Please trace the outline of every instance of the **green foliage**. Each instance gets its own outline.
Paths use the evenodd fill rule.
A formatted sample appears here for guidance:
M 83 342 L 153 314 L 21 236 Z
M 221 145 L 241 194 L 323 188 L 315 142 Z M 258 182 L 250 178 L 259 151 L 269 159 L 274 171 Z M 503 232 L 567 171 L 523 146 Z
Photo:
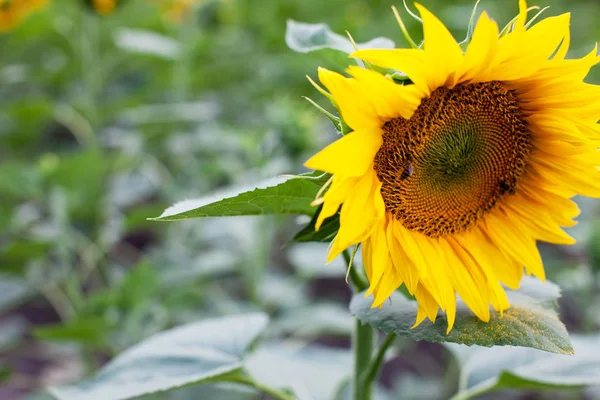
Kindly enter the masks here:
M 165 210 L 161 216 L 152 219 L 158 221 L 174 221 L 195 218 L 226 216 L 281 214 L 287 213 L 313 215 L 314 209 L 310 204 L 314 199 L 319 189 L 318 182 L 311 178 L 297 178 L 289 179 L 278 178 L 265 182 L 252 190 L 247 190 L 246 188 L 229 190 L 223 193 L 218 193 L 209 197 L 193 200 L 187 200 L 176 204 Z
M 350 351 L 343 349 L 335 349 L 322 346 L 307 346 L 299 347 L 298 344 L 290 343 L 286 344 L 275 344 L 262 347 L 251 354 L 246 362 L 246 368 L 254 380 L 273 387 L 284 389 L 291 389 L 298 398 L 308 398 L 316 400 L 329 400 L 334 398 L 336 392 L 342 384 L 352 374 L 352 355 Z
M 76 400 L 84 398 L 91 400 L 122 400 L 207 381 L 215 381 L 230 379 L 241 372 L 243 355 L 250 345 L 266 326 L 268 319 L 265 314 L 257 313 L 212 320 L 207 319 L 201 322 L 182 326 L 159 334 L 127 350 L 99 371 L 95 377 L 73 386 L 54 388 L 50 390 L 55 397 L 62 400 Z
M 575 355 L 556 355 L 529 349 L 517 348 L 504 349 L 496 348 L 488 349 L 447 344 L 448 348 L 457 356 L 461 369 L 459 392 L 454 396 L 452 400 L 464 400 L 477 397 L 487 392 L 497 391 L 507 388 L 525 390 L 546 390 L 571 389 L 587 386 L 594 386 L 600 384 L 600 354 L 596 351 L 600 341 L 600 337 L 574 335 L 572 338 Z
M 355 51 L 354 45 L 349 38 L 335 33 L 324 23 L 314 24 L 303 23 L 292 20 L 288 20 L 285 38 L 286 43 L 290 49 L 300 53 L 307 53 L 316 52 L 332 63 L 337 67 L 344 69 L 348 66 L 349 62 L 348 55 Z M 356 43 L 356 49 L 375 48 L 394 48 L 396 44 L 391 40 L 381 36 L 364 43 Z
M 418 341 L 422 340 L 441 343 L 448 342 L 489 347 L 494 346 L 517 346 L 528 347 L 560 354 L 572 354 L 573 350 L 565 327 L 552 307 L 548 305 L 548 300 L 556 300 L 559 293 L 554 284 L 548 282 L 534 289 L 542 296 L 535 298 L 527 295 L 528 289 L 524 293 L 517 291 L 506 291 L 512 307 L 501 315 L 492 310 L 489 323 L 481 321 L 470 312 L 464 303 L 458 301 L 455 324 L 451 332 L 446 335 L 447 321 L 445 316 L 438 317 L 434 325 L 425 321 L 417 327 L 411 329 L 416 318 L 417 303 L 407 299 L 402 295 L 394 293 L 381 309 L 371 308 L 372 298 L 364 298 L 364 293 L 355 294 L 350 305 L 351 312 L 364 323 L 370 324 L 386 333 L 391 333 Z
M 109 328 L 105 320 L 101 318 L 88 318 L 82 317 L 77 320 L 62 324 L 57 324 L 53 326 L 44 326 L 35 329 L 34 334 L 37 338 L 47 340 L 69 342 L 77 342 L 89 345 L 98 345 L 102 343 Z
M 263 310 L 272 315 L 272 325 L 261 334 L 265 342 L 252 353 L 208 353 L 240 362 L 244 368 L 217 377 L 228 381 L 195 380 L 194 373 L 211 375 L 204 352 L 195 358 L 186 346 L 190 368 L 207 368 L 180 375 L 191 385 L 142 396 L 142 400 L 255 400 L 276 386 L 269 396 L 331 398 L 336 385 L 342 399 L 353 390 L 339 381 L 351 373 L 348 351 L 335 349 L 349 342 L 354 322 L 346 307 L 349 291 L 344 281 L 345 265 L 341 259 L 324 266 L 327 243 L 287 244 L 295 232 L 289 224 L 314 219 L 296 236 L 295 241 L 327 242 L 338 230 L 338 215 L 326 220 L 320 232 L 313 231 L 317 208 L 309 205 L 328 175 L 312 174 L 301 181 L 278 181 L 284 188 L 230 193 L 243 201 L 223 206 L 223 189 L 295 171 L 313 152 L 336 139 L 336 133 L 300 96 L 318 97 L 304 75 L 315 77 L 318 63 L 343 73 L 354 47 L 342 32 L 349 30 L 360 45 L 391 46 L 390 39 L 367 40 L 378 35 L 401 38 L 387 2 L 358 0 L 273 1 L 269 7 L 259 7 L 252 0 L 208 1 L 197 7 L 183 25 L 165 21 L 158 7 L 144 0 L 128 0 L 113 14 L 100 18 L 81 10 L 81 2 L 53 0 L 47 9 L 30 17 L 13 31 L 1 34 L 0 80 L 0 352 L 5 364 L 0 365 L 0 397 L 43 385 L 77 381 L 82 373 L 96 376 L 66 389 L 66 395 L 99 388 L 102 376 L 108 378 L 101 395 L 120 389 L 113 363 L 120 367 L 135 344 L 162 337 L 160 332 L 195 321 L 215 322 L 215 317 Z M 568 289 L 566 319 L 575 330 L 596 331 L 598 298 L 582 247 L 578 244 L 565 250 L 543 247 L 545 262 L 558 266 L 548 274 L 558 282 L 557 271 L 572 272 L 575 282 L 561 276 L 560 284 Z M 398 341 L 404 363 L 418 366 L 418 377 L 390 365 L 389 377 L 401 387 L 395 392 L 379 390 L 375 399 L 410 398 L 407 380 L 420 389 L 454 380 L 452 376 L 441 377 L 438 371 L 451 371 L 446 361 L 426 358 L 436 350 L 429 343 L 415 351 L 410 341 Z M 170 203 L 221 191 L 199 214 L 253 215 L 284 212 L 301 216 L 201 220 L 174 224 L 157 224 L 146 217 L 157 215 Z M 441 17 L 454 32 L 464 33 L 470 0 L 451 4 L 434 0 L 428 7 L 442 10 Z M 578 52 L 589 44 L 589 16 L 598 14 L 598 5 L 588 2 L 573 13 L 573 41 Z M 595 256 L 597 238 L 587 239 L 596 216 L 589 203 L 578 199 L 583 212 L 578 239 Z M 485 6 L 501 21 L 508 21 L 517 9 L 490 2 Z M 167 371 L 181 371 L 172 357 L 163 364 L 139 363 L 144 372 L 164 376 L 158 365 L 168 365 Z M 524 293 L 549 310 L 557 297 L 544 291 Z M 168 353 L 181 347 L 144 347 L 143 360 Z M 340 117 L 329 114 L 339 134 L 350 130 Z M 568 11 L 564 0 L 555 1 L 554 13 Z M 420 39 L 420 28 L 409 18 L 407 27 Z M 289 18 L 288 43 L 302 53 L 291 52 L 283 39 Z M 593 373 L 595 367 L 577 357 L 584 370 Z M 139 374 L 140 381 L 168 386 L 164 380 L 147 380 Z M 139 371 L 127 362 L 126 379 Z M 221 330 L 207 341 L 212 345 L 223 337 Z M 292 21 L 326 21 L 331 25 L 296 23 Z M 48 395 L 25 395 L 27 399 L 49 399 Z M 593 69 L 590 81 L 597 81 L 599 69 Z M 561 382 L 561 376 L 549 374 L 549 379 Z M 434 398 L 421 392 L 413 398 Z M 541 377 L 517 376 L 538 382 Z M 198 334 L 189 339 L 200 346 Z M 44 371 L 28 366 L 44 364 Z M 298 382 L 289 378 L 298 371 Z
M 320 206 L 316 211 L 308 224 L 294 236 L 293 240 L 299 242 L 326 242 L 331 241 L 339 229 L 339 214 L 337 213 L 330 217 L 324 220 L 319 230 L 315 231 L 315 225 L 320 212 L 321 212 L 322 206 Z

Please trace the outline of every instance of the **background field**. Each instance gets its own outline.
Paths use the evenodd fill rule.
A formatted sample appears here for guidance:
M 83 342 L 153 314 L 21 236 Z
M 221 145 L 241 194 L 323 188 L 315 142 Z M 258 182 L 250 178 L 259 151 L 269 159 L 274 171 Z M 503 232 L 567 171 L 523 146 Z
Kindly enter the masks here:
M 313 152 L 336 137 L 330 122 L 300 96 L 308 96 L 326 105 L 304 76 L 316 77 L 316 66 L 335 67 L 327 59 L 295 53 L 284 42 L 286 19 L 315 23 L 324 21 L 336 32 L 350 31 L 359 43 L 382 35 L 406 46 L 389 7 L 402 3 L 380 0 L 229 0 L 201 2 L 180 24 L 165 18 L 158 1 L 127 0 L 111 15 L 99 18 L 83 2 L 55 0 L 46 9 L 27 18 L 19 27 L 0 36 L 0 357 L 0 400 L 31 399 L 45 385 L 71 382 L 92 372 L 120 351 L 157 332 L 189 321 L 262 309 L 275 318 L 266 336 L 316 343 L 340 349 L 340 363 L 347 369 L 346 349 L 353 323 L 346 306 L 351 294 L 344 280 L 345 270 L 341 260 L 324 267 L 326 244 L 286 245 L 304 221 L 289 217 L 253 217 L 197 220 L 180 223 L 147 222 L 175 201 L 202 196 L 220 188 L 248 185 L 273 176 L 305 172 L 302 164 Z M 600 229 L 597 202 L 578 198 L 583 212 L 578 226 L 571 230 L 579 244 L 569 247 L 541 246 L 550 279 L 562 285 L 561 317 L 571 332 L 596 333 L 600 327 L 598 276 L 600 265 Z M 443 346 L 398 340 L 398 355 L 385 366 L 382 384 L 391 393 L 402 385 L 404 399 L 444 399 L 457 390 L 457 365 Z M 530 2 L 531 5 L 551 5 L 548 15 L 572 11 L 572 57 L 586 55 L 600 38 L 600 3 L 596 0 Z M 473 2 L 421 0 L 423 4 L 438 14 L 460 40 L 464 37 Z M 480 4 L 502 25 L 517 13 L 517 0 L 485 0 Z M 261 398 L 251 391 L 233 394 L 214 388 L 205 399 Z M 193 388 L 160 397 L 180 400 L 200 398 Z M 582 392 L 545 392 L 548 399 L 584 398 Z M 508 392 L 493 398 L 541 398 L 531 394 Z M 600 68 L 594 68 L 587 81 L 600 83 Z M 409 19 L 409 29 L 420 39 L 419 27 Z M 600 393 L 589 389 L 585 395 L 591 398 Z

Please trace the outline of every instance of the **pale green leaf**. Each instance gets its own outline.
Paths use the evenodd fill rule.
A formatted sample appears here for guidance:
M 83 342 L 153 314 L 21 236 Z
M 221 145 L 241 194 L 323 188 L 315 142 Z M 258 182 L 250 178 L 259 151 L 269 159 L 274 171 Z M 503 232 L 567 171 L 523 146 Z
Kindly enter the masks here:
M 600 385 L 600 354 L 597 350 L 600 345 L 600 336 L 582 336 L 574 335 L 572 338 L 575 355 L 552 354 L 538 351 L 533 349 L 515 348 L 506 349 L 494 348 L 467 347 L 462 345 L 450 344 L 445 344 L 459 359 L 461 366 L 461 375 L 459 391 L 452 399 L 459 400 L 474 398 L 484 393 L 507 388 L 530 390 L 536 390 L 565 389 Z
M 319 346 L 308 346 L 298 343 L 287 343 L 285 344 L 276 344 L 262 347 L 250 355 L 246 361 L 246 369 L 249 375 L 256 381 L 269 386 L 284 389 L 291 389 L 298 399 L 327 400 L 332 399 L 344 379 L 350 376 L 352 371 L 352 355 L 348 350 L 336 349 Z
M 506 291 L 512 307 L 501 316 L 493 310 L 488 324 L 474 316 L 463 302 L 459 300 L 457 306 L 456 321 L 451 332 L 446 335 L 447 323 L 445 314 L 438 317 L 434 325 L 426 320 L 416 328 L 411 329 L 416 319 L 417 303 L 407 299 L 397 292 L 392 295 L 389 301 L 385 302 L 382 308 L 372 308 L 372 297 L 365 298 L 363 293 L 356 294 L 350 304 L 351 312 L 364 323 L 368 323 L 386 333 L 392 333 L 418 341 L 422 340 L 441 343 L 448 342 L 489 347 L 494 346 L 514 346 L 529 347 L 560 354 L 572 354 L 573 350 L 571 346 L 567 330 L 559 319 L 557 313 L 548 303 L 552 296 L 559 294 L 554 284 L 548 282 L 534 290 L 541 294 L 542 302 L 518 291 Z
M 291 19 L 287 21 L 287 26 L 285 38 L 287 46 L 296 52 L 305 53 L 321 50 L 334 50 L 346 54 L 354 53 L 355 49 L 348 37 L 332 32 L 330 28 L 324 23 L 313 24 L 298 22 Z M 378 37 L 364 43 L 357 43 L 358 49 L 365 49 L 378 48 L 383 49 L 396 47 L 394 43 L 390 38 Z
M 268 317 L 262 313 L 212 319 L 179 327 L 157 334 L 124 352 L 99 371 L 96 376 L 71 386 L 50 388 L 50 392 L 59 400 L 120 400 L 134 398 L 142 395 L 164 391 L 204 381 L 218 381 L 220 376 L 242 369 L 242 358 L 248 347 L 267 325 Z
M 255 186 L 232 189 L 216 193 L 199 199 L 183 201 L 172 206 L 165 210 L 161 216 L 151 219 L 158 221 L 174 221 L 195 218 L 226 216 L 261 215 L 272 214 L 283 214 L 287 213 L 312 215 L 316 209 L 310 205 L 320 188 L 321 180 L 317 177 L 304 175 L 290 179 L 284 177 L 271 179 Z

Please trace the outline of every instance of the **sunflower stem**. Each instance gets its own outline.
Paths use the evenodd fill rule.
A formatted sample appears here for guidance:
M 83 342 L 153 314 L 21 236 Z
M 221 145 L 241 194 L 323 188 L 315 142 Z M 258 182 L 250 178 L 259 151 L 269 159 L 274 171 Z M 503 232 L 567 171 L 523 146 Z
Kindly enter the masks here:
M 384 358 L 386 353 L 389 348 L 394 342 L 397 336 L 393 333 L 388 335 L 385 340 L 379 348 L 376 355 L 371 361 L 366 371 L 365 372 L 364 381 L 366 385 L 370 385 L 375 382 L 381 369 Z
M 372 396 L 372 389 L 371 382 L 366 382 L 364 378 L 367 374 L 367 370 L 370 364 L 374 342 L 374 329 L 368 324 L 363 325 L 359 319 L 355 319 L 355 327 L 352 338 L 352 346 L 354 354 L 354 373 L 352 385 L 353 400 L 371 400 Z M 350 277 L 355 292 L 359 292 L 368 288 L 368 282 L 356 269 L 351 266 L 352 261 L 352 256 L 348 250 L 344 250 L 342 254 L 346 263 L 352 268 L 349 269 Z
M 353 400 L 372 400 L 372 381 L 368 382 L 364 378 L 366 375 L 370 362 L 373 350 L 374 334 L 373 328 L 367 324 L 363 325 L 359 319 L 355 320 L 355 328 L 352 340 L 353 341 L 354 361 L 354 373 L 352 386 Z

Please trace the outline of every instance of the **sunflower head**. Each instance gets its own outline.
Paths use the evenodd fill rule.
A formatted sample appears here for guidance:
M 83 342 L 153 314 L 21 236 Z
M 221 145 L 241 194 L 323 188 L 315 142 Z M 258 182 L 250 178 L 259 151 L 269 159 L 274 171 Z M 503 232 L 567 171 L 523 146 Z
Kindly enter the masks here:
M 510 307 L 503 287 L 518 288 L 525 272 L 546 279 L 536 243 L 542 241 L 559 244 L 575 243 L 561 228 L 572 226 L 579 210 L 571 198 L 577 194 L 600 197 L 599 153 L 600 87 L 583 82 L 591 67 L 600 61 L 596 49 L 581 59 L 565 59 L 570 44 L 569 13 L 537 21 L 529 20 L 527 4 L 521 0 L 517 17 L 502 30 L 484 11 L 474 23 L 465 51 L 439 19 L 418 3 L 425 37 L 421 48 L 406 34 L 412 49 L 359 50 L 351 56 L 378 68 L 374 70 L 349 66 L 348 77 L 320 68 L 319 77 L 351 131 L 308 160 L 305 166 L 333 174 L 330 185 L 318 202 L 323 204 L 316 226 L 339 211 L 340 227 L 327 259 L 331 260 L 351 245 L 362 244 L 364 268 L 370 283 L 367 295 L 374 294 L 373 307 L 379 306 L 402 284 L 417 298 L 419 309 L 415 326 L 427 318 L 434 322 L 440 308 L 446 312 L 449 332 L 454 322 L 457 294 L 483 322 L 490 319 L 490 306 L 500 313 Z M 401 83 L 378 71 L 390 71 L 407 78 Z M 396 12 L 402 30 L 405 26 Z

